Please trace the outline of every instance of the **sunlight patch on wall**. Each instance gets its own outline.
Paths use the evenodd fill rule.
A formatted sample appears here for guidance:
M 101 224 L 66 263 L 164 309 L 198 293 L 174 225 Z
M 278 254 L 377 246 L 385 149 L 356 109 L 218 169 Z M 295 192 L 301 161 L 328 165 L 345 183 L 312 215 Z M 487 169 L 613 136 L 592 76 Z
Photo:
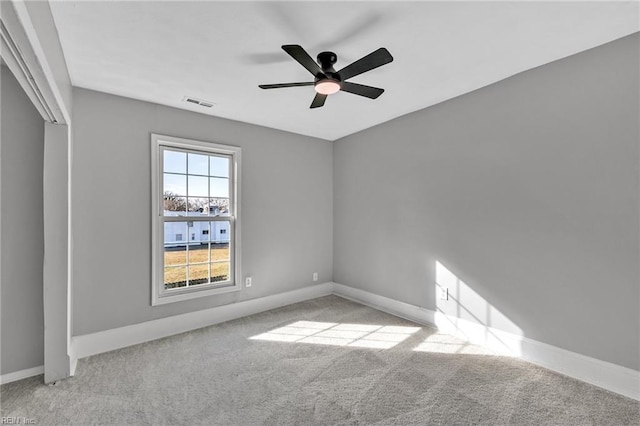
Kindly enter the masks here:
M 513 355 L 521 355 L 523 331 L 507 317 L 439 261 L 436 261 L 435 268 L 436 315 L 435 320 L 440 331 L 492 349 L 495 353 Z
M 249 338 L 253 340 L 274 341 L 292 343 L 301 343 L 381 349 L 389 349 L 402 342 L 421 329 L 421 327 L 395 326 L 338 323 L 307 321 L 300 321 Z

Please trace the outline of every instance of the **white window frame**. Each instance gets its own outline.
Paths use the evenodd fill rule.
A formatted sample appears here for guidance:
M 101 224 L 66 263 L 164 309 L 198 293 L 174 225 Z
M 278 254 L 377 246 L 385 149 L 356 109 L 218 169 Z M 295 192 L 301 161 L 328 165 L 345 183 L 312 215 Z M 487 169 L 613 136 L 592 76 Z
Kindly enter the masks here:
M 152 295 L 151 302 L 153 306 L 241 290 L 241 250 L 240 201 L 241 159 L 241 147 L 226 145 L 156 134 L 151 134 L 151 166 L 152 174 L 151 178 L 152 222 Z M 199 153 L 225 155 L 230 156 L 231 160 L 229 178 L 231 182 L 230 199 L 230 216 L 218 217 L 208 217 L 209 221 L 230 221 L 230 257 L 231 263 L 230 270 L 231 278 L 230 282 L 202 284 L 192 287 L 164 290 L 164 225 L 165 221 L 163 195 L 163 160 L 162 153 L 164 147 Z M 184 221 L 190 220 L 189 216 L 185 216 Z

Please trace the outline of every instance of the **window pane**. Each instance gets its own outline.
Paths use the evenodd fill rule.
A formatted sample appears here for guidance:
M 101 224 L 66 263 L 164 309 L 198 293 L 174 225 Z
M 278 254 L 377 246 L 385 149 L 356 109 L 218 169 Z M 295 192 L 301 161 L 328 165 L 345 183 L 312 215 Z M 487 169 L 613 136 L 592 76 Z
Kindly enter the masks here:
M 193 174 L 207 176 L 208 174 L 208 156 L 199 154 L 189 153 L 188 156 L 188 174 Z
M 189 197 L 188 204 L 189 216 L 204 216 L 208 215 L 209 211 L 209 198 L 195 198 Z
M 215 222 L 210 222 L 210 239 L 213 244 L 228 244 L 230 240 L 230 222 L 226 221 L 219 221 Z
M 173 151 L 165 149 L 163 153 L 164 160 L 163 171 L 173 173 L 179 173 L 183 174 L 186 173 L 186 153 L 183 152 Z
M 186 275 L 187 271 L 186 267 L 171 267 L 167 268 L 164 268 L 164 285 L 165 289 L 169 289 L 183 287 L 187 286 L 186 281 L 187 277 Z
M 191 233 L 196 233 L 197 237 L 196 236 L 196 241 L 202 245 L 208 246 L 209 238 L 209 222 L 203 222 L 195 221 L 192 229 L 191 227 Z
M 182 175 L 174 174 L 164 173 L 163 185 L 163 192 L 165 195 L 167 194 L 183 196 L 187 195 L 186 184 L 186 175 Z
M 209 171 L 210 176 L 225 177 L 229 177 L 229 158 L 223 157 L 210 156 L 210 173 Z
M 186 265 L 187 261 L 187 255 L 186 246 L 177 247 L 173 246 L 165 246 L 164 250 L 164 266 Z
M 204 244 L 192 245 L 189 248 L 189 264 L 200 263 L 209 263 L 209 247 L 208 242 Z
M 210 222 L 204 222 L 203 221 L 202 226 L 203 241 L 205 241 L 209 242 L 211 237 L 211 226 Z
M 229 179 L 225 178 L 210 178 L 210 196 L 213 197 L 229 198 Z
M 170 193 L 164 193 L 164 216 L 179 216 L 178 212 L 181 213 L 185 213 L 187 204 L 186 199 L 187 198 L 174 195 Z M 169 212 L 177 212 L 173 214 Z
M 206 177 L 194 176 L 189 175 L 188 178 L 189 189 L 188 190 L 190 197 L 208 197 L 208 183 Z
M 211 263 L 211 277 L 210 281 L 213 282 L 227 281 L 230 280 L 230 262 L 223 262 L 219 263 Z
M 229 244 L 211 244 L 211 261 L 217 261 L 230 260 Z
M 200 265 L 189 265 L 189 286 L 204 284 L 209 282 L 209 264 L 204 264 Z
M 213 216 L 229 216 L 229 198 L 211 198 L 210 201 L 210 214 Z
M 184 247 L 187 233 L 187 222 L 166 222 L 164 225 L 164 243 L 165 249 L 168 248 Z

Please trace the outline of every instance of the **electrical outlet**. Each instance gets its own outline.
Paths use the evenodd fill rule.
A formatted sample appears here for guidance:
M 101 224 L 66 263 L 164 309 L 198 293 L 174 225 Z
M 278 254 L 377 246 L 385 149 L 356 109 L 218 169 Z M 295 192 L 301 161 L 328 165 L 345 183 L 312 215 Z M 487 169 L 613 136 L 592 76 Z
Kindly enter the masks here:
M 448 288 L 441 287 L 439 288 L 440 292 L 440 299 L 444 300 L 448 300 L 449 296 L 448 292 Z
M 252 286 L 252 278 L 251 276 L 247 276 L 246 278 L 245 276 L 245 287 L 247 288 Z
M 314 272 L 312 277 L 314 282 L 317 281 L 318 281 L 318 273 L 316 272 Z

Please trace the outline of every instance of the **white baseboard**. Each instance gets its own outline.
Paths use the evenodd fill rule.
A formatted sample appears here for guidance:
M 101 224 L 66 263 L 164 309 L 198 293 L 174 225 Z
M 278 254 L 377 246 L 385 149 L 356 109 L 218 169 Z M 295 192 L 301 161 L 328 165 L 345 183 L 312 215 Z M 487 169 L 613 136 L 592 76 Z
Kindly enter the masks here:
M 375 309 L 425 325 L 436 328 L 433 311 L 413 305 L 392 299 L 362 290 L 336 283 L 333 283 L 334 294 L 347 299 L 375 308 Z
M 4 384 L 20 380 L 34 376 L 44 374 L 44 366 L 40 366 L 34 367 L 14 372 L 5 374 L 0 377 L 0 384 Z
M 419 323 L 434 327 L 441 331 L 455 336 L 471 343 L 481 345 L 498 354 L 516 357 L 562 374 L 640 401 L 640 371 L 634 370 L 567 350 L 511 333 L 461 319 L 378 295 L 362 290 L 334 283 L 334 294 Z
M 154 320 L 136 324 L 89 334 L 72 337 L 72 352 L 77 359 L 141 343 L 166 337 L 231 320 L 262 312 L 302 301 L 332 294 L 333 290 L 333 283 L 324 283 L 278 294 L 188 313 Z

